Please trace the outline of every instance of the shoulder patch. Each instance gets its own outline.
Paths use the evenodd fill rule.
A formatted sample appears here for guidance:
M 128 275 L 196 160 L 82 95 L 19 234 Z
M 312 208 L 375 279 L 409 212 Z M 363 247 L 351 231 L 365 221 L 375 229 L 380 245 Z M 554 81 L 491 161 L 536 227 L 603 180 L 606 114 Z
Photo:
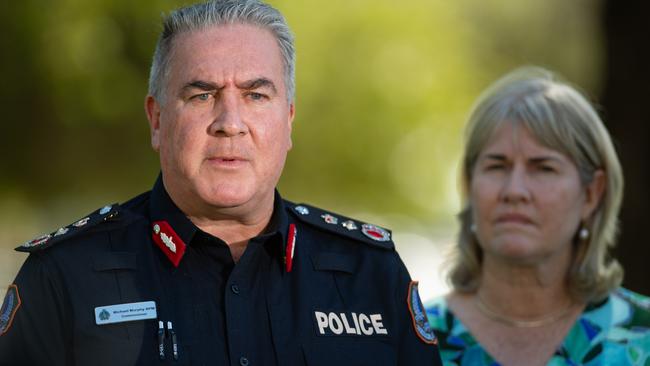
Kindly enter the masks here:
M 18 288 L 14 283 L 8 287 L 1 309 L 0 307 L 0 336 L 4 335 L 8 331 L 12 324 L 15 315 L 21 304 L 21 300 L 18 292 Z
M 411 281 L 408 289 L 407 302 L 413 325 L 417 335 L 425 344 L 437 344 L 437 339 L 429 324 L 425 309 L 421 301 L 419 294 L 417 281 Z
M 118 204 L 107 205 L 80 219 L 69 225 L 62 227 L 55 231 L 38 237 L 26 242 L 15 249 L 16 251 L 29 252 L 33 252 L 47 248 L 65 239 L 69 238 L 101 223 L 115 218 L 119 213 L 120 208 Z
M 305 204 L 296 204 L 285 201 L 287 207 L 293 214 L 297 218 L 301 221 L 325 230 L 378 247 L 391 250 L 395 248 L 392 239 L 392 235 L 390 231 L 381 227 L 363 222 L 330 212 Z

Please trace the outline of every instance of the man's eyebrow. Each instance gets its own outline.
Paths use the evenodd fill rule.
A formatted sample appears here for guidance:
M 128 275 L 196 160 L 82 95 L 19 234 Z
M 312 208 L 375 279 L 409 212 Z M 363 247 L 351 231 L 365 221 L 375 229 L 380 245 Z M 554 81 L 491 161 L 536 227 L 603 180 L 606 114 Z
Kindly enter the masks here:
M 208 91 L 217 90 L 221 88 L 216 84 L 210 82 L 199 80 L 194 80 L 196 81 L 189 82 L 184 85 L 182 89 L 185 90 L 194 88 L 199 89 L 204 91 Z
M 269 87 L 274 93 L 278 93 L 274 83 L 270 80 L 262 77 L 263 78 L 258 78 L 242 82 L 236 85 L 241 89 L 252 90 L 264 87 Z

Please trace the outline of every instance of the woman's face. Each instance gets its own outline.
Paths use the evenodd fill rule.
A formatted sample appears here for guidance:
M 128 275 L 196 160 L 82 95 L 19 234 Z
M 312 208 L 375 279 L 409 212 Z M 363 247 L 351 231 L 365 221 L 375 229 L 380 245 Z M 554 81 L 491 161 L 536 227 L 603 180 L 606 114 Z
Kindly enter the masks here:
M 597 205 L 601 195 L 604 182 L 602 170 L 597 172 L 592 182 L 586 186 L 582 184 L 575 164 L 564 154 L 541 145 L 525 127 L 504 123 L 496 131 L 479 156 L 472 172 L 472 180 L 470 184 L 470 196 L 477 238 L 486 256 L 498 257 L 505 260 L 533 264 L 553 256 L 567 254 L 581 222 L 587 219 Z

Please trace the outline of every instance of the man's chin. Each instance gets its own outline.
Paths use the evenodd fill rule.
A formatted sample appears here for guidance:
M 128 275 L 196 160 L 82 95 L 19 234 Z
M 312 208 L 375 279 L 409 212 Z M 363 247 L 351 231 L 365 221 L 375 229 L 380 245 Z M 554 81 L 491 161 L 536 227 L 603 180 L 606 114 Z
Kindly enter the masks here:
M 231 195 L 225 196 L 221 195 L 216 197 L 212 196 L 204 198 L 204 201 L 210 206 L 216 209 L 235 209 L 244 206 L 251 201 L 250 197 L 239 196 Z
M 223 187 L 217 190 L 208 190 L 200 195 L 202 200 L 210 206 L 214 207 L 216 209 L 232 209 L 244 206 L 255 200 L 253 190 L 248 190 L 243 187 Z

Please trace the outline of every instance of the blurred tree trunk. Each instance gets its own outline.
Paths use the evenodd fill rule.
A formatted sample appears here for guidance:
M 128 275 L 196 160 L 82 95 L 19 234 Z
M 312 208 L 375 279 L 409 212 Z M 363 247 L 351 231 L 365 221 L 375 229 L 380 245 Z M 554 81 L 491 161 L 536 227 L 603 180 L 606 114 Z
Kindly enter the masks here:
M 625 177 L 625 194 L 621 218 L 622 230 L 615 256 L 620 260 L 625 270 L 624 286 L 650 296 L 650 239 L 648 234 L 650 226 L 649 216 L 650 204 L 649 194 L 650 186 L 649 170 L 650 144 L 648 140 L 648 125 L 650 121 L 650 47 L 649 39 L 650 27 L 648 20 L 650 13 L 649 3 L 642 0 L 624 1 L 616 0 L 604 0 L 603 17 L 606 41 L 606 69 L 604 93 L 602 97 L 606 123 L 614 139 L 621 158 Z

